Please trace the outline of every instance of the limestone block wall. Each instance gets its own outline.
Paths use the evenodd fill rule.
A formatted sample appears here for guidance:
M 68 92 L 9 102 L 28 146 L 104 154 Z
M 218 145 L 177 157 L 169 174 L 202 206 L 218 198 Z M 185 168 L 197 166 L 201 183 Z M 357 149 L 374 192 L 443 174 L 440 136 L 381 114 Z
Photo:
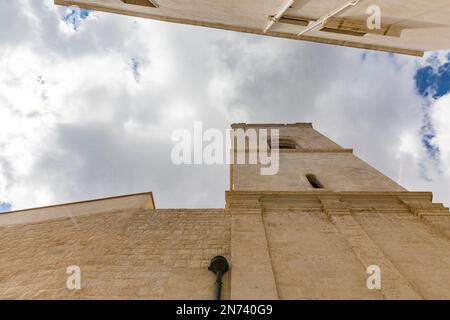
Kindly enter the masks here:
M 450 215 L 448 209 L 439 204 L 432 204 L 430 193 L 396 192 L 243 192 L 229 191 L 227 195 L 227 209 L 129 209 L 55 218 L 0 226 L 0 299 L 212 299 L 215 275 L 207 270 L 211 257 L 223 254 L 230 262 L 230 271 L 224 277 L 223 299 L 450 299 Z M 71 291 L 66 288 L 67 275 L 66 268 L 73 265 L 81 267 L 81 289 Z M 370 264 L 381 267 L 381 290 L 368 290 L 367 285 L 367 268 Z
M 398 270 L 412 285 L 421 297 L 428 299 L 450 299 L 450 239 L 447 235 L 428 225 L 420 218 L 408 212 L 389 213 L 385 212 L 362 212 L 354 214 L 354 217 L 374 243 L 381 249 L 386 257 L 395 265 Z M 448 224 L 450 220 L 450 214 L 443 216 L 433 216 L 432 219 Z
M 53 299 L 57 298 L 106 299 L 212 299 L 215 275 L 207 270 L 211 258 L 216 255 L 223 255 L 230 259 L 230 217 L 223 209 L 179 210 L 155 210 L 131 209 L 47 220 L 38 222 L 0 226 L 0 299 Z M 69 265 L 78 265 L 81 269 L 81 290 L 70 291 L 66 287 L 67 274 L 66 270 Z M 230 298 L 230 272 L 224 276 L 223 298 Z
M 270 210 L 264 213 L 268 237 L 268 246 L 271 254 L 279 299 L 382 299 L 383 297 L 380 291 L 367 289 L 366 284 L 367 275 L 366 269 L 355 255 L 345 238 L 331 222 L 323 211 L 312 212 L 297 210 Z
M 232 192 L 227 192 L 227 202 L 232 218 L 232 241 L 231 254 L 233 266 L 231 277 L 231 299 L 258 299 L 262 298 L 291 299 L 450 299 L 450 239 L 449 235 L 450 215 L 448 208 L 432 203 L 430 194 L 404 192 L 388 193 L 260 192 Z M 381 290 L 371 290 L 367 289 L 367 268 L 374 265 L 381 268 Z M 259 241 L 251 241 L 250 245 L 233 239 L 253 239 L 256 234 Z M 246 247 L 249 254 L 242 254 Z M 249 265 L 254 265 L 253 269 L 249 270 Z M 247 227 L 251 221 L 252 228 Z
M 331 191 L 405 191 L 405 189 L 372 167 L 349 152 L 315 152 L 311 153 L 305 152 L 281 152 L 279 156 L 279 172 L 275 175 L 261 175 L 260 165 L 242 164 L 241 165 L 235 164 L 232 170 L 233 178 L 232 182 L 234 191 L 308 191 L 313 189 L 304 174 L 315 174 L 326 190 Z

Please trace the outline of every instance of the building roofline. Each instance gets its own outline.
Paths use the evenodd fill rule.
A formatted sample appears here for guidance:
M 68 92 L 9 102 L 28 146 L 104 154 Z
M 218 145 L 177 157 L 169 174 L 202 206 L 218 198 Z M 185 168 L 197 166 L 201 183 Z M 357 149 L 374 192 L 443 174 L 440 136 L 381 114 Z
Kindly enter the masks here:
M 313 127 L 312 123 L 306 123 L 298 122 L 296 123 L 235 123 L 231 124 L 231 128 L 242 128 L 246 127 L 247 128 L 251 127 L 256 128 L 266 128 L 277 127 L 275 128 L 284 127 L 292 127 L 309 128 L 313 128 Z
M 123 15 L 150 19 L 175 23 L 207 27 L 218 29 L 268 36 L 287 39 L 298 40 L 349 47 L 353 48 L 373 50 L 377 51 L 395 53 L 421 57 L 424 55 L 424 51 L 380 45 L 362 43 L 345 40 L 340 40 L 315 36 L 307 35 L 298 36 L 297 34 L 286 33 L 284 32 L 270 31 L 264 34 L 263 30 L 222 23 L 202 21 L 183 18 L 177 18 L 149 13 L 109 7 L 106 5 L 96 4 L 76 3 L 77 6 L 85 9 Z M 76 4 L 71 0 L 53 0 L 56 5 L 70 6 Z
M 152 192 L 142 192 L 140 193 L 136 193 L 109 197 L 86 200 L 73 202 L 69 202 L 60 204 L 46 206 L 30 208 L 23 209 L 11 211 L 7 211 L 2 213 L 0 213 L 0 217 L 4 215 L 16 213 L 26 212 L 44 209 L 63 207 L 65 206 L 81 204 L 96 202 L 100 202 L 100 201 L 117 199 L 130 197 L 144 195 L 149 195 L 150 197 L 153 208 L 156 208 L 155 205 L 153 194 Z

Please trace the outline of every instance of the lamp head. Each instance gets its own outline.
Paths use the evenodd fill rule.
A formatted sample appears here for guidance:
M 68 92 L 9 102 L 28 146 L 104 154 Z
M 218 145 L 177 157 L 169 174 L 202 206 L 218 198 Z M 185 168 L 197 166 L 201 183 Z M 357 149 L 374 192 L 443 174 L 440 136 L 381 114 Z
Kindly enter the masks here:
M 208 269 L 216 274 L 220 271 L 223 275 L 224 274 L 229 270 L 229 266 L 228 262 L 226 258 L 222 256 L 217 256 L 213 258 L 212 258 L 211 262 L 208 268 Z

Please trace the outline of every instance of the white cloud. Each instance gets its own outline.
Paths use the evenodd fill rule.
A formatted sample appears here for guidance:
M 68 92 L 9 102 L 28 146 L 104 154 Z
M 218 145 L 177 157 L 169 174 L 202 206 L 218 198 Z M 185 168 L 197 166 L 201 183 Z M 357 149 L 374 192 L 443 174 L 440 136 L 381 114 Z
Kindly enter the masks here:
M 443 185 L 449 184 L 448 132 L 445 120 L 449 118 L 444 97 L 433 107 L 437 133 L 436 142 L 442 150 L 444 173 L 432 183 L 423 179 L 420 168 L 426 153 L 421 144 L 422 100 L 415 92 L 413 76 L 422 60 L 403 56 L 369 52 L 359 50 L 178 25 L 95 12 L 82 22 L 77 32 L 63 22 L 64 9 L 53 5 L 53 0 L 38 1 L 24 0 L 21 7 L 15 2 L 0 4 L 0 22 L 10 24 L 13 36 L 0 35 L 0 169 L 0 202 L 12 202 L 15 209 L 134 192 L 154 190 L 157 207 L 180 207 L 223 206 L 229 166 L 175 166 L 170 163 L 171 131 L 180 128 L 192 129 L 193 120 L 202 119 L 207 127 L 226 129 L 233 122 L 290 122 L 311 121 L 322 132 L 346 147 L 354 147 L 357 155 L 410 189 L 434 190 L 440 200 L 450 202 L 450 197 L 442 192 Z M 133 70 L 132 58 L 139 61 L 139 82 Z
M 441 162 L 441 167 L 445 176 L 450 177 L 450 94 L 447 94 L 436 101 L 431 107 L 431 116 L 436 132 L 436 136 L 434 141 L 436 145 L 440 150 Z

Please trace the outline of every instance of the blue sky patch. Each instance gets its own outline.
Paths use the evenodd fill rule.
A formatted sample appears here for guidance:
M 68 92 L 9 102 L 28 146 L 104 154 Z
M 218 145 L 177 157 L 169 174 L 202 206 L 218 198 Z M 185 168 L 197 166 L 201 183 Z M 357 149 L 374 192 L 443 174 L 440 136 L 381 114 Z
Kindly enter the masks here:
M 436 72 L 432 66 L 427 66 L 422 68 L 417 71 L 415 78 L 416 83 L 416 87 L 420 95 L 426 97 L 430 96 L 437 99 L 445 95 L 450 92 L 450 61 L 438 67 Z
M 90 12 L 89 10 L 85 9 L 80 9 L 80 17 L 83 21 L 84 20 L 89 16 Z
M 438 147 L 434 144 L 435 132 L 428 110 L 430 106 L 426 105 L 424 107 L 424 112 L 423 125 L 421 129 L 422 141 L 423 146 L 426 148 L 427 154 L 430 158 L 438 163 L 440 158 L 440 151 Z
M 368 53 L 366 50 L 363 54 L 362 52 L 361 59 L 362 57 L 362 61 L 366 61 Z
M 139 83 L 141 78 L 140 68 L 142 64 L 142 60 L 139 58 L 133 57 L 135 58 L 131 58 L 131 65 L 133 73 L 133 76 L 136 82 Z
M 0 213 L 2 213 L 10 211 L 12 206 L 11 205 L 10 203 L 0 202 Z
M 82 21 L 87 19 L 91 12 L 92 11 L 84 9 L 74 6 L 72 6 L 67 9 L 65 16 L 64 15 L 63 20 L 75 30 L 77 31 Z
M 435 136 L 435 130 L 430 115 L 430 107 L 434 101 L 440 98 L 450 92 L 450 61 L 444 62 L 445 63 L 440 62 L 437 56 L 433 55 L 427 59 L 427 65 L 418 69 L 414 78 L 417 92 L 424 98 L 423 111 L 423 125 L 421 129 L 422 144 L 426 151 L 428 158 L 431 159 L 439 168 L 440 158 L 440 149 L 434 144 Z M 448 60 L 450 60 L 450 53 L 448 56 Z

